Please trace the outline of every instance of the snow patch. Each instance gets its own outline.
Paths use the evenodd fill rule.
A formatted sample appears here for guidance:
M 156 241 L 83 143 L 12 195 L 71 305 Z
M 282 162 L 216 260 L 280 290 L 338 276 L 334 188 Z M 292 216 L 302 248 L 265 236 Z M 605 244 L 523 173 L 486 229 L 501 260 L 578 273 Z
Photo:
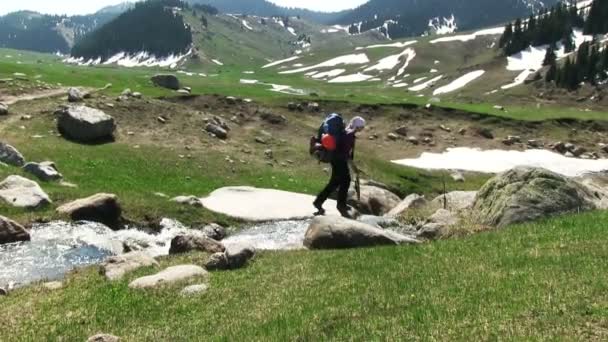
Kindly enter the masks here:
M 354 83 L 366 81 L 374 78 L 373 77 L 373 76 L 360 73 L 356 73 L 358 74 L 354 74 L 342 76 L 335 78 L 329 81 L 329 83 Z
M 294 56 L 286 59 L 275 61 L 271 63 L 265 65 L 261 68 L 267 68 L 275 66 L 292 61 L 293 61 L 300 58 L 299 56 Z
M 212 59 L 212 62 L 220 66 L 223 66 L 224 65 L 221 61 L 214 59 Z
M 368 63 L 369 59 L 366 54 L 362 53 L 363 54 L 354 54 L 346 55 L 334 58 L 316 65 L 311 66 L 297 69 L 280 72 L 280 74 L 289 74 L 298 73 L 320 68 L 330 67 L 334 67 L 340 65 L 363 64 Z
M 256 84 L 260 82 L 258 80 L 244 79 L 240 79 L 240 83 L 243 84 Z
M 242 20 L 242 25 L 246 28 L 251 31 L 253 31 L 253 29 L 250 25 L 246 20 Z
M 399 42 L 388 44 L 380 44 L 372 45 L 364 47 L 357 47 L 356 50 L 369 49 L 393 47 L 396 48 L 403 48 L 414 44 L 418 42 L 417 40 L 412 40 L 414 41 Z
M 392 161 L 397 164 L 426 169 L 454 169 L 468 171 L 488 173 L 498 173 L 506 171 L 518 166 L 541 167 L 568 177 L 576 177 L 588 172 L 597 172 L 608 169 L 608 159 L 592 160 L 586 160 L 566 157 L 560 154 L 545 150 L 508 151 L 502 150 L 486 150 L 464 147 L 450 148 L 444 153 L 423 153 L 418 159 L 407 159 Z
M 297 36 L 297 33 L 296 33 L 294 28 L 290 27 L 287 27 L 287 29 L 293 36 Z
M 502 86 L 501 85 L 501 89 L 509 89 L 515 87 L 524 83 L 525 81 L 534 71 L 529 69 L 526 69 L 519 74 L 512 83 Z
M 342 74 L 347 70 L 344 69 L 336 69 L 325 72 L 317 73 L 311 77 L 315 79 L 328 78 L 332 78 L 338 76 Z
M 429 20 L 428 26 L 432 32 L 438 35 L 442 35 L 454 33 L 458 29 L 454 15 L 452 14 L 450 18 L 445 17 L 441 18 L 437 17 Z
M 116 54 L 103 62 L 101 58 L 85 60 L 82 58 L 70 57 L 64 60 L 65 63 L 76 64 L 83 66 L 97 65 L 101 64 L 106 65 L 115 64 L 120 66 L 129 68 L 134 67 L 167 67 L 172 69 L 176 68 L 181 61 L 191 54 L 192 50 L 189 50 L 186 54 L 176 55 L 170 55 L 166 57 L 159 58 L 148 52 L 144 51 L 134 54 L 129 54 L 122 52 Z
M 465 42 L 476 39 L 478 36 L 493 35 L 501 35 L 504 31 L 504 27 L 498 27 L 496 28 L 492 28 L 478 31 L 472 34 L 464 35 L 460 35 L 440 38 L 430 41 L 431 44 L 446 42 L 450 42 L 457 41 Z
M 413 59 L 416 55 L 415 50 L 408 48 L 399 54 L 388 56 L 382 59 L 376 64 L 364 70 L 365 71 L 372 71 L 376 70 L 380 71 L 385 70 L 393 70 L 400 62 L 402 56 L 407 56 L 403 66 L 397 73 L 398 76 L 402 74 Z
M 425 89 L 428 87 L 433 85 L 443 77 L 443 75 L 440 75 L 423 83 L 417 85 L 408 89 L 411 91 L 413 91 L 417 92 Z
M 469 83 L 473 81 L 482 76 L 486 72 L 483 70 L 478 70 L 466 74 L 458 78 L 449 84 L 439 88 L 434 91 L 432 95 L 438 95 L 448 93 L 459 89 L 465 86 Z

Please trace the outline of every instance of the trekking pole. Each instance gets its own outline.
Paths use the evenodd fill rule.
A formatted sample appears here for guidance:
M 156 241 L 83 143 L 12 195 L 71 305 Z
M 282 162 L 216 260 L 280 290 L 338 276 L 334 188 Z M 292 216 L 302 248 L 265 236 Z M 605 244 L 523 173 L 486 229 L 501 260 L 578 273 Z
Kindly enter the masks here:
M 443 196 L 444 210 L 447 210 L 447 194 L 446 185 L 445 176 L 445 172 L 442 172 L 442 176 L 443 190 Z

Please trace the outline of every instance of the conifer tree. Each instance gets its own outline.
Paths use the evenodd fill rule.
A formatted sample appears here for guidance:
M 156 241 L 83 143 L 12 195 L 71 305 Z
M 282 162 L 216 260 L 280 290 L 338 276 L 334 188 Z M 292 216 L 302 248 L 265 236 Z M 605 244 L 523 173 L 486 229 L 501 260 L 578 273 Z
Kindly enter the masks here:
M 552 44 L 547 48 L 543 63 L 543 66 L 551 65 L 555 65 L 557 57 L 554 50 L 555 50 L 555 46 L 556 45 Z

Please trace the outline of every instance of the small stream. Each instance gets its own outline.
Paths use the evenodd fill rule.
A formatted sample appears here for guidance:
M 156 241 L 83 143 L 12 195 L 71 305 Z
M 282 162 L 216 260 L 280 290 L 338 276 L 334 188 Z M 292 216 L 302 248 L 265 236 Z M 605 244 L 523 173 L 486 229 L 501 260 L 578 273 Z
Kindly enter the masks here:
M 29 242 L 0 245 L 0 286 L 21 286 L 35 281 L 60 279 L 68 272 L 76 268 L 101 263 L 109 256 L 123 253 L 126 247 L 132 250 L 144 250 L 153 256 L 168 255 L 171 240 L 177 235 L 186 234 L 203 234 L 199 231 L 189 229 L 176 221 L 165 219 L 161 221 L 162 230 L 157 234 L 152 234 L 136 229 L 114 231 L 103 225 L 91 222 L 67 222 L 59 221 L 34 225 L 30 232 L 31 238 Z M 284 221 L 256 224 L 248 226 L 222 241 L 228 248 L 232 245 L 249 244 L 259 250 L 285 250 L 302 248 L 304 236 L 310 220 Z

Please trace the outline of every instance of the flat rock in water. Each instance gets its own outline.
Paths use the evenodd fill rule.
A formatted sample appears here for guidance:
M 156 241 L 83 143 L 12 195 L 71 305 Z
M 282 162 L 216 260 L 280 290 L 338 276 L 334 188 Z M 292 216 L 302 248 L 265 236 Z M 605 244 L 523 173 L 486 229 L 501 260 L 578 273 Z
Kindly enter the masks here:
M 0 183 L 0 198 L 12 206 L 30 209 L 36 209 L 48 204 L 52 203 L 49 197 L 40 187 L 36 182 L 27 179 L 20 176 L 13 175 L 8 177 Z
M 513 224 L 531 221 L 559 214 L 570 212 L 577 212 L 596 209 L 598 205 L 594 203 L 594 195 L 590 189 L 573 180 L 542 168 L 519 167 L 503 173 L 488 181 L 478 193 L 473 209 L 475 213 L 479 215 L 482 223 L 492 226 L 503 227 Z
M 63 205 L 56 209 L 61 214 L 69 215 L 71 219 L 77 221 L 81 220 L 97 222 L 101 223 L 115 230 L 122 228 L 121 219 L 122 210 L 116 195 L 100 193 L 92 196 L 74 201 Z
M 316 210 L 312 205 L 316 197 L 308 195 L 277 190 L 248 187 L 225 187 L 217 190 L 211 193 L 208 197 L 201 199 L 204 207 L 212 211 L 226 215 L 230 217 L 252 222 L 261 222 L 283 220 L 294 220 L 311 218 Z M 336 208 L 337 204 L 334 200 L 328 200 L 324 205 L 328 215 L 339 215 Z
M 414 243 L 419 243 L 416 239 L 390 231 L 381 229 L 370 225 L 336 216 L 316 217 L 310 225 L 305 236 L 304 245 L 310 249 L 332 249 L 349 248 L 366 247 L 384 245 L 394 245 Z
M 93 142 L 105 139 L 112 139 L 116 127 L 114 118 L 106 114 L 100 110 L 84 106 L 70 106 L 57 111 L 58 119 L 58 128 L 61 134 L 66 137 L 77 141 L 88 142 Z
M 122 279 L 126 274 L 134 271 L 142 267 L 153 266 L 159 266 L 158 262 L 151 256 L 144 252 L 133 252 L 125 254 L 109 257 L 105 263 L 101 265 L 101 272 L 108 280 L 113 281 Z
M 10 219 L 0 215 L 0 245 L 2 244 L 11 243 L 30 240 L 30 236 L 26 229 L 22 226 L 16 222 Z
M 171 243 L 169 254 L 176 254 L 185 253 L 193 251 L 198 251 L 202 252 L 213 253 L 224 252 L 225 248 L 223 244 L 217 241 L 210 238 L 201 236 L 185 235 L 179 235 L 174 238 Z
M 5 143 L 0 142 L 0 162 L 19 167 L 21 167 L 25 164 L 25 160 L 23 156 L 17 149 L 10 145 Z
M 197 277 L 203 277 L 208 278 L 209 274 L 204 268 L 194 265 L 182 265 L 170 267 L 156 274 L 139 278 L 130 283 L 128 287 L 135 289 L 142 289 L 157 288 L 166 285 L 170 285 L 182 281 L 188 280 Z
M 30 173 L 34 175 L 38 178 L 43 181 L 53 181 L 62 179 L 63 177 L 61 173 L 59 173 L 54 163 L 46 161 L 46 162 L 37 163 L 33 162 L 28 163 L 23 166 L 23 170 Z

